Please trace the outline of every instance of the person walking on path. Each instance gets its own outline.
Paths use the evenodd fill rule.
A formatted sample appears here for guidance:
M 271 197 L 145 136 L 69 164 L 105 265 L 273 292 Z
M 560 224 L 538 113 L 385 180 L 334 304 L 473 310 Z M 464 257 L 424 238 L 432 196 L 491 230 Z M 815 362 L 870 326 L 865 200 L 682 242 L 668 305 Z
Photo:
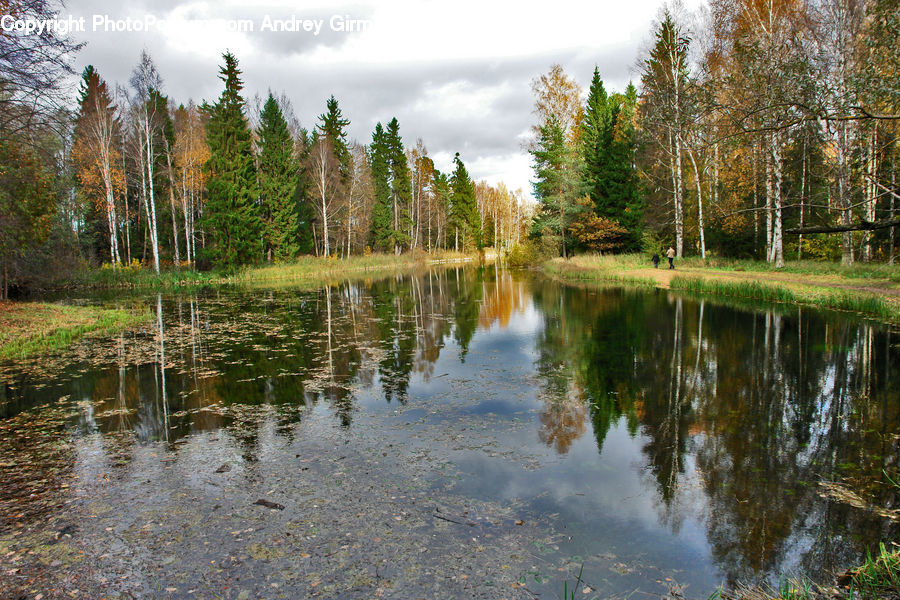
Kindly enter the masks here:
M 658 268 L 658 265 L 660 261 L 660 257 L 658 253 L 654 252 L 654 253 L 651 259 L 653 264 L 654 268 Z
M 674 249 L 670 246 L 666 254 L 668 259 L 669 265 L 669 269 L 675 269 L 673 261 L 676 253 Z

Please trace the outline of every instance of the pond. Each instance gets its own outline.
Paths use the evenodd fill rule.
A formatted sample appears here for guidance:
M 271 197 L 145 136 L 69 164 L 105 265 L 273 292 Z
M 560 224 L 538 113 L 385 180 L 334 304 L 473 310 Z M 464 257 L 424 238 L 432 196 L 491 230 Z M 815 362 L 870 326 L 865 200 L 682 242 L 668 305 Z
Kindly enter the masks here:
M 57 355 L 3 365 L 0 415 L 0 597 L 42 597 L 325 598 L 558 598 L 579 579 L 578 598 L 678 595 L 705 599 L 721 585 L 779 582 L 791 575 L 826 580 L 863 560 L 866 551 L 898 534 L 895 489 L 900 451 L 900 335 L 888 326 L 844 315 L 783 306 L 735 305 L 656 290 L 569 287 L 532 273 L 465 267 L 313 289 L 224 289 L 84 301 L 147 306 L 158 318 L 152 326 L 110 338 L 93 338 Z

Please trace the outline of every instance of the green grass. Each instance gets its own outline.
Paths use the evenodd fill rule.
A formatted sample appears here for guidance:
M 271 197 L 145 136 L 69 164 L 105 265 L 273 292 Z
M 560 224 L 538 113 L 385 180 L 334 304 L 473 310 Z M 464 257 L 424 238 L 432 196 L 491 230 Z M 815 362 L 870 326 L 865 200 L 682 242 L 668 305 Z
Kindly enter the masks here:
M 0 307 L 0 360 L 21 359 L 65 348 L 86 335 L 98 333 L 114 333 L 150 321 L 153 315 L 148 312 L 136 312 L 120 309 L 107 309 L 95 307 L 81 307 L 52 304 L 5 302 Z
M 893 265 L 882 263 L 866 263 L 858 262 L 846 266 L 836 262 L 807 260 L 787 260 L 783 268 L 777 269 L 771 264 L 763 261 L 730 259 L 710 258 L 705 261 L 695 257 L 684 259 L 676 259 L 677 264 L 686 267 L 706 268 L 716 270 L 728 271 L 777 272 L 819 276 L 836 276 L 849 279 L 860 279 L 877 280 L 895 283 L 900 283 L 900 264 Z
M 819 308 L 857 313 L 887 321 L 897 321 L 900 317 L 897 311 L 883 299 L 873 294 L 829 289 L 807 293 L 799 293 L 778 283 L 763 283 L 756 281 L 725 281 L 698 277 L 674 276 L 670 282 L 670 289 L 696 294 L 723 296 L 777 303 L 788 303 L 814 306 Z
M 226 285 L 251 285 L 293 282 L 323 283 L 352 276 L 383 275 L 402 272 L 432 264 L 475 259 L 475 255 L 451 252 L 430 253 L 412 252 L 398 256 L 385 254 L 374 254 L 366 256 L 354 256 L 348 259 L 324 258 L 305 256 L 288 263 L 244 267 L 232 272 L 215 271 L 203 272 L 185 268 L 165 270 L 158 274 L 149 268 L 143 268 L 138 264 L 113 269 L 109 266 L 84 273 L 72 283 L 78 286 L 105 288 L 138 288 L 165 289 L 179 287 L 196 287 Z
M 568 584 L 568 580 L 564 581 L 564 585 L 563 596 L 564 600 L 575 600 L 578 589 L 582 584 L 581 578 L 582 578 L 584 568 L 584 564 L 582 563 L 579 573 L 573 586 L 570 591 Z
M 725 281 L 684 276 L 674 276 L 670 282 L 670 289 L 691 293 L 736 297 L 771 302 L 797 302 L 798 298 L 792 291 L 781 286 L 761 283 L 756 281 Z
M 590 255 L 577 256 L 568 260 L 556 259 L 544 263 L 542 268 L 545 273 L 566 281 L 605 281 L 629 285 L 669 287 L 682 292 L 732 298 L 742 302 L 767 302 L 800 305 L 856 313 L 888 322 L 900 322 L 900 297 L 878 293 L 878 286 L 893 287 L 892 281 L 900 278 L 900 268 L 892 265 L 861 264 L 844 267 L 838 264 L 809 261 L 789 263 L 785 271 L 798 273 L 797 277 L 786 279 L 782 276 L 741 276 L 730 272 L 745 271 L 774 273 L 775 269 L 766 263 L 747 261 L 726 261 L 711 259 L 705 262 L 695 258 L 676 260 L 677 271 L 653 269 L 648 256 L 640 254 L 602 256 Z M 679 271 L 689 275 L 673 275 Z M 869 277 L 870 281 L 860 281 L 864 277 Z
M 896 544 L 885 545 L 880 543 L 878 553 L 873 557 L 868 551 L 865 560 L 860 566 L 851 569 L 839 579 L 839 586 L 822 587 L 804 579 L 783 579 L 776 590 L 764 585 L 748 586 L 739 586 L 731 591 L 720 587 L 708 600 L 873 600 L 900 599 L 900 547 Z
M 900 552 L 897 545 L 892 544 L 889 551 L 884 543 L 880 543 L 878 554 L 874 557 L 868 551 L 865 562 L 857 568 L 851 570 L 851 576 L 855 587 L 861 596 L 869 596 L 875 598 L 900 597 Z
M 617 273 L 603 261 L 601 257 L 596 257 L 601 260 L 588 261 L 574 258 L 566 263 L 558 259 L 549 261 L 543 264 L 543 269 L 545 273 L 566 281 L 599 281 L 617 283 L 625 285 L 644 287 L 656 287 L 657 282 L 649 277 L 636 277 Z M 609 262 L 608 265 L 613 265 L 616 263 Z
M 102 288 L 138 288 L 165 289 L 177 287 L 200 287 L 222 282 L 225 276 L 221 273 L 213 271 L 209 272 L 202 272 L 186 268 L 175 268 L 163 270 L 158 274 L 151 268 L 145 268 L 138 265 L 122 267 L 113 269 L 106 265 L 102 268 L 81 273 L 73 282 L 74 286 Z
M 242 269 L 230 278 L 230 282 L 240 284 L 253 284 L 298 281 L 320 282 L 346 278 L 350 275 L 359 276 L 388 274 L 406 271 L 429 264 L 433 261 L 446 260 L 452 257 L 441 255 L 430 255 L 423 253 L 411 253 L 398 256 L 379 254 L 355 257 L 344 260 L 332 258 L 302 257 L 294 262 Z M 462 259 L 466 255 L 460 255 L 456 258 Z
M 776 269 L 773 264 L 758 260 L 721 258 L 711 257 L 703 260 L 698 257 L 675 258 L 676 268 L 702 269 L 711 271 L 787 273 L 825 277 L 837 277 L 856 280 L 866 280 L 890 283 L 900 283 L 900 263 L 893 265 L 882 263 L 865 263 L 859 262 L 846 266 L 837 262 L 806 260 L 786 260 L 784 268 Z M 592 264 L 596 268 L 621 269 L 646 268 L 650 265 L 651 253 L 633 253 L 629 254 L 595 256 L 581 256 L 574 258 Z M 666 258 L 661 254 L 661 265 L 666 265 Z

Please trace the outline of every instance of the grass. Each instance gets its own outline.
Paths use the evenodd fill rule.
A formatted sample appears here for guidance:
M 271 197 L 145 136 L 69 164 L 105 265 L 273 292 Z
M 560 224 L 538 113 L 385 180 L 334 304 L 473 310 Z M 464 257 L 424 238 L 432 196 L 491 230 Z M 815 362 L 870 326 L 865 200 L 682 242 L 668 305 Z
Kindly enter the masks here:
M 695 257 L 684 259 L 676 259 L 677 264 L 686 267 L 699 267 L 724 271 L 776 272 L 827 277 L 834 276 L 850 279 L 879 280 L 895 283 L 900 283 L 900 264 L 893 265 L 882 263 L 865 263 L 857 262 L 851 265 L 843 265 L 837 262 L 804 260 L 786 260 L 784 268 L 776 269 L 772 264 L 762 261 L 713 258 L 704 261 Z
M 892 545 L 889 551 L 884 543 L 880 543 L 878 553 L 874 558 L 869 551 L 865 561 L 861 566 L 851 570 L 851 575 L 854 585 L 861 595 L 868 596 L 875 598 L 900 597 L 900 554 L 896 545 Z
M 804 579 L 786 579 L 781 581 L 777 590 L 766 586 L 740 586 L 732 590 L 719 589 L 708 600 L 877 600 L 900 599 L 900 551 L 895 543 L 889 548 L 881 542 L 878 553 L 873 557 L 869 552 L 862 565 L 849 570 L 838 582 L 838 586 L 821 586 Z
M 584 564 L 582 563 L 580 570 L 575 583 L 573 586 L 572 590 L 569 590 L 568 581 L 564 581 L 564 585 L 563 596 L 564 600 L 575 600 L 577 591 L 579 587 L 582 583 L 581 579 L 583 574 Z
M 651 285 L 699 295 L 712 295 L 754 301 L 807 305 L 825 309 L 853 312 L 889 322 L 900 322 L 900 298 L 894 281 L 900 281 L 900 267 L 891 265 L 860 264 L 845 267 L 838 264 L 807 261 L 789 263 L 785 269 L 776 271 L 772 266 L 761 262 L 688 259 L 676 260 L 676 270 L 653 269 L 648 258 L 640 254 L 608 256 L 578 256 L 567 260 L 555 259 L 542 264 L 545 273 L 567 281 L 611 281 L 629 285 Z
M 670 289 L 699 294 L 705 294 L 736 297 L 772 302 L 797 302 L 797 297 L 792 291 L 781 286 L 761 283 L 757 281 L 739 281 L 735 282 L 715 280 L 709 280 L 697 277 L 675 276 L 670 282 Z
M 732 297 L 777 303 L 787 303 L 813 306 L 824 309 L 852 312 L 874 317 L 887 321 L 896 321 L 900 316 L 897 311 L 882 298 L 871 293 L 851 292 L 844 290 L 820 290 L 814 293 L 799 293 L 790 288 L 780 284 L 762 283 L 758 281 L 725 281 L 698 277 L 674 276 L 669 283 L 670 289 L 696 294 Z
M 107 309 L 95 307 L 81 307 L 39 303 L 1 302 L 0 307 L 0 360 L 20 359 L 67 347 L 85 335 L 93 333 L 113 333 L 151 320 L 152 316 L 148 311 L 140 313 L 119 309 Z
M 229 278 L 229 283 L 244 284 L 262 284 L 288 282 L 301 282 L 322 283 L 353 276 L 364 277 L 368 275 L 387 275 L 409 271 L 429 265 L 439 263 L 472 260 L 474 255 L 450 252 L 431 254 L 423 252 L 414 252 L 400 255 L 373 254 L 366 256 L 358 256 L 347 259 L 304 257 L 290 263 L 245 268 Z
M 621 283 L 628 285 L 656 287 L 657 283 L 655 279 L 648 277 L 639 277 L 621 274 L 615 267 L 616 263 L 603 257 L 575 257 L 566 262 L 559 259 L 549 261 L 543 264 L 543 271 L 548 274 L 567 281 L 577 280 L 582 281 L 597 281 Z
M 837 580 L 837 586 L 821 586 L 804 579 L 787 579 L 781 581 L 777 590 L 773 590 L 766 586 L 740 586 L 734 590 L 719 589 L 708 600 L 864 600 L 887 599 L 900 600 L 900 545 L 893 543 L 887 545 L 881 542 L 875 557 L 867 549 L 865 561 L 860 565 L 849 570 Z M 885 470 L 884 475 L 887 480 L 896 490 L 900 491 L 900 484 L 889 476 Z
M 106 288 L 141 288 L 162 289 L 178 287 L 196 287 L 226 285 L 252 285 L 289 282 L 306 283 L 323 283 L 352 276 L 383 275 L 404 272 L 430 264 L 473 260 L 476 255 L 451 252 L 436 253 L 414 252 L 401 255 L 374 254 L 365 256 L 354 256 L 348 259 L 324 258 L 305 256 L 288 263 L 246 267 L 230 273 L 219 271 L 202 272 L 191 269 L 169 269 L 157 274 L 151 269 L 142 267 L 138 264 L 113 269 L 109 266 L 84 273 L 72 283 L 76 286 Z
M 202 272 L 191 269 L 179 268 L 164 269 L 158 274 L 151 268 L 142 267 L 139 263 L 114 269 L 107 265 L 100 269 L 87 271 L 82 273 L 71 282 L 75 287 L 109 288 L 142 288 L 163 289 L 177 287 L 200 287 L 214 284 L 223 280 L 224 275 L 216 271 Z

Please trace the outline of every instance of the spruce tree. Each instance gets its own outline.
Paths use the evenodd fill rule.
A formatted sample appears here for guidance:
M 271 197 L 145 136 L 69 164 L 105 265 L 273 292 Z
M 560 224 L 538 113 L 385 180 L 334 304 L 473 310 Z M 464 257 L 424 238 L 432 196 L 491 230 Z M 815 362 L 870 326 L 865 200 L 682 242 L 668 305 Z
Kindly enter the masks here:
M 463 251 L 468 248 L 473 240 L 479 249 L 482 247 L 482 239 L 480 222 L 474 185 L 457 152 L 454 158 L 455 169 L 450 178 L 451 198 L 451 204 L 449 224 L 453 231 L 448 233 L 453 236 L 454 248 L 458 250 L 461 243 Z
M 250 131 L 244 112 L 245 103 L 240 94 L 242 85 L 236 59 L 229 51 L 222 55 L 226 63 L 220 70 L 220 78 L 226 85 L 218 101 L 211 108 L 207 125 L 207 140 L 210 156 L 205 166 L 208 176 L 207 190 L 208 198 L 204 214 L 206 230 L 209 237 L 207 247 L 210 259 L 217 265 L 230 267 L 258 261 L 262 253 L 262 227 L 257 202 L 256 175 Z
M 629 245 L 636 245 L 640 213 L 637 175 L 633 163 L 634 135 L 633 117 L 636 104 L 636 92 L 631 84 L 625 95 L 607 95 L 597 68 L 595 68 L 581 126 L 580 158 L 583 188 L 591 200 L 593 211 L 596 216 L 621 224 L 630 232 Z
M 574 214 L 580 210 L 577 201 L 580 184 L 577 166 L 577 157 L 566 143 L 565 133 L 558 120 L 552 116 L 540 127 L 540 135 L 536 147 L 530 151 L 534 158 L 536 180 L 533 185 L 535 196 L 541 204 L 541 211 L 534 221 L 533 226 L 536 233 L 540 235 L 550 234 L 559 236 L 562 255 L 566 257 L 572 241 L 567 238 L 567 231 Z
M 311 254 L 314 250 L 313 223 L 315 211 L 310 196 L 312 185 L 309 173 L 305 167 L 308 163 L 308 159 L 313 143 L 313 136 L 305 129 L 301 128 L 296 142 L 297 162 L 298 167 L 297 176 L 297 184 L 294 192 L 293 205 L 296 211 L 297 229 L 297 250 L 303 254 Z
M 379 121 L 376 125 L 373 135 L 373 140 L 370 147 L 370 164 L 375 200 L 373 210 L 370 241 L 372 248 L 378 251 L 390 251 L 393 245 L 392 226 L 392 193 L 390 185 L 390 159 L 386 136 L 382 125 Z
M 411 221 L 410 213 L 411 191 L 411 176 L 405 152 L 399 130 L 399 123 L 395 116 L 388 124 L 385 135 L 390 170 L 391 182 L 392 213 L 391 234 L 393 248 L 396 254 L 399 254 L 403 246 L 408 246 L 410 242 L 409 232 Z
M 326 102 L 326 112 L 320 115 L 317 127 L 317 133 L 328 138 L 340 170 L 341 181 L 344 187 L 349 187 L 349 183 L 352 172 L 352 158 L 347 141 L 346 127 L 350 124 L 349 120 L 343 118 L 338 102 L 333 95 Z
M 295 201 L 295 194 L 298 184 L 298 166 L 294 156 L 294 144 L 285 118 L 275 98 L 270 92 L 260 114 L 260 126 L 258 132 L 258 173 L 261 214 L 263 221 L 266 253 L 269 260 L 283 261 L 291 259 L 299 252 L 297 208 Z

